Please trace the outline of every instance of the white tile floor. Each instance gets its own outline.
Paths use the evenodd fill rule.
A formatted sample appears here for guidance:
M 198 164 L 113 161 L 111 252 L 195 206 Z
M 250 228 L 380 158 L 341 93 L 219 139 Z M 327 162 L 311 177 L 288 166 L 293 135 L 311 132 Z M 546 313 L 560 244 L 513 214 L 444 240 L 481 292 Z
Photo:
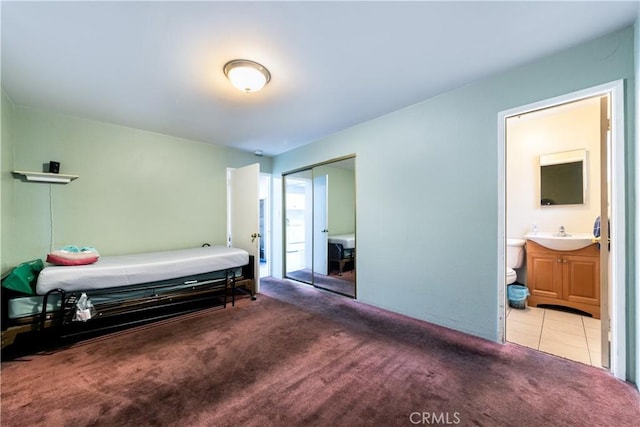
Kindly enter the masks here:
M 507 341 L 526 346 L 541 351 L 593 366 L 601 367 L 601 341 L 600 320 L 585 316 L 544 308 L 528 307 L 523 310 L 519 309 L 508 308 L 507 312 L 506 333 Z

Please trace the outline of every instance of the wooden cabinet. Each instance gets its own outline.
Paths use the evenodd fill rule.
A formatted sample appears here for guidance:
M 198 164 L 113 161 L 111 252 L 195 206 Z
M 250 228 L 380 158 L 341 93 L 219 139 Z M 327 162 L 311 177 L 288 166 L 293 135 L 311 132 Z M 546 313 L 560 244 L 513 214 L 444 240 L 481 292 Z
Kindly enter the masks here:
M 578 309 L 591 314 L 596 318 L 600 319 L 600 253 L 596 244 L 575 251 L 557 251 L 546 248 L 528 239 L 526 244 L 527 264 L 527 283 L 530 293 L 528 300 L 529 306 L 537 306 L 541 304 L 558 305 Z

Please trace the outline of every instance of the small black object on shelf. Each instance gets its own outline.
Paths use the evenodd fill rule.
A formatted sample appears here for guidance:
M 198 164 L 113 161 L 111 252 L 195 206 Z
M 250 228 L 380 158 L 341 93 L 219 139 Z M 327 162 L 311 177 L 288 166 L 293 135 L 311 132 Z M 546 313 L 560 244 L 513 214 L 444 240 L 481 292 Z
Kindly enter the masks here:
M 60 170 L 60 162 L 52 161 L 50 161 L 49 164 L 49 173 L 51 173 L 58 174 Z

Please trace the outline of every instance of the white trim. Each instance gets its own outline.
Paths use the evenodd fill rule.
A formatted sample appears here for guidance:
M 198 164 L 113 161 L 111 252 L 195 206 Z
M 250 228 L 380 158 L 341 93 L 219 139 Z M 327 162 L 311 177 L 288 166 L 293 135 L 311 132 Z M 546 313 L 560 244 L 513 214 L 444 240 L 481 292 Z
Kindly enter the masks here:
M 625 150 L 624 92 L 624 82 L 620 79 L 610 88 L 612 109 L 611 114 L 611 177 L 613 185 L 611 192 L 611 266 L 612 279 L 610 284 L 611 330 L 611 372 L 620 379 L 626 379 L 626 309 L 626 279 L 626 225 Z
M 77 175 L 60 174 L 48 173 L 37 172 L 23 171 L 13 171 L 14 174 L 20 175 L 25 177 L 27 181 L 33 182 L 37 182 L 58 183 L 67 184 L 80 177 Z
M 624 83 L 622 79 L 612 82 L 510 109 L 498 113 L 498 246 L 497 250 L 498 268 L 498 340 L 505 343 L 505 330 L 506 326 L 505 315 L 505 279 L 506 271 L 505 258 L 506 226 L 506 190 L 505 181 L 506 167 L 505 160 L 506 138 L 505 126 L 507 117 L 514 116 L 579 100 L 596 96 L 610 94 L 612 109 L 611 143 L 612 187 L 611 196 L 611 233 L 612 237 L 611 254 L 611 262 L 612 279 L 610 284 L 611 302 L 611 372 L 619 379 L 626 379 L 626 333 L 625 310 L 626 297 L 625 282 L 626 243 L 625 195 Z
M 497 170 L 498 176 L 498 235 L 497 256 L 498 266 L 497 270 L 498 276 L 497 280 L 498 286 L 498 341 L 502 343 L 506 341 L 506 273 L 506 261 L 505 257 L 506 243 L 506 161 L 505 157 L 506 151 L 506 118 L 511 115 L 506 112 L 500 112 L 498 115 L 498 166 Z

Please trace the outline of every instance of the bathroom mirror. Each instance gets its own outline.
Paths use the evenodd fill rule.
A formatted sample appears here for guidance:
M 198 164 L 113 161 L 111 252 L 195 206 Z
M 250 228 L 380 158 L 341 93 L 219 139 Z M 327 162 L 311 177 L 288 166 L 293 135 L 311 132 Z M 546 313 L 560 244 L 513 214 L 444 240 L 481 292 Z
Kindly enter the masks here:
M 566 205 L 578 205 L 586 203 L 587 175 L 587 150 L 574 150 L 566 152 L 540 155 L 540 204 L 543 206 Z

